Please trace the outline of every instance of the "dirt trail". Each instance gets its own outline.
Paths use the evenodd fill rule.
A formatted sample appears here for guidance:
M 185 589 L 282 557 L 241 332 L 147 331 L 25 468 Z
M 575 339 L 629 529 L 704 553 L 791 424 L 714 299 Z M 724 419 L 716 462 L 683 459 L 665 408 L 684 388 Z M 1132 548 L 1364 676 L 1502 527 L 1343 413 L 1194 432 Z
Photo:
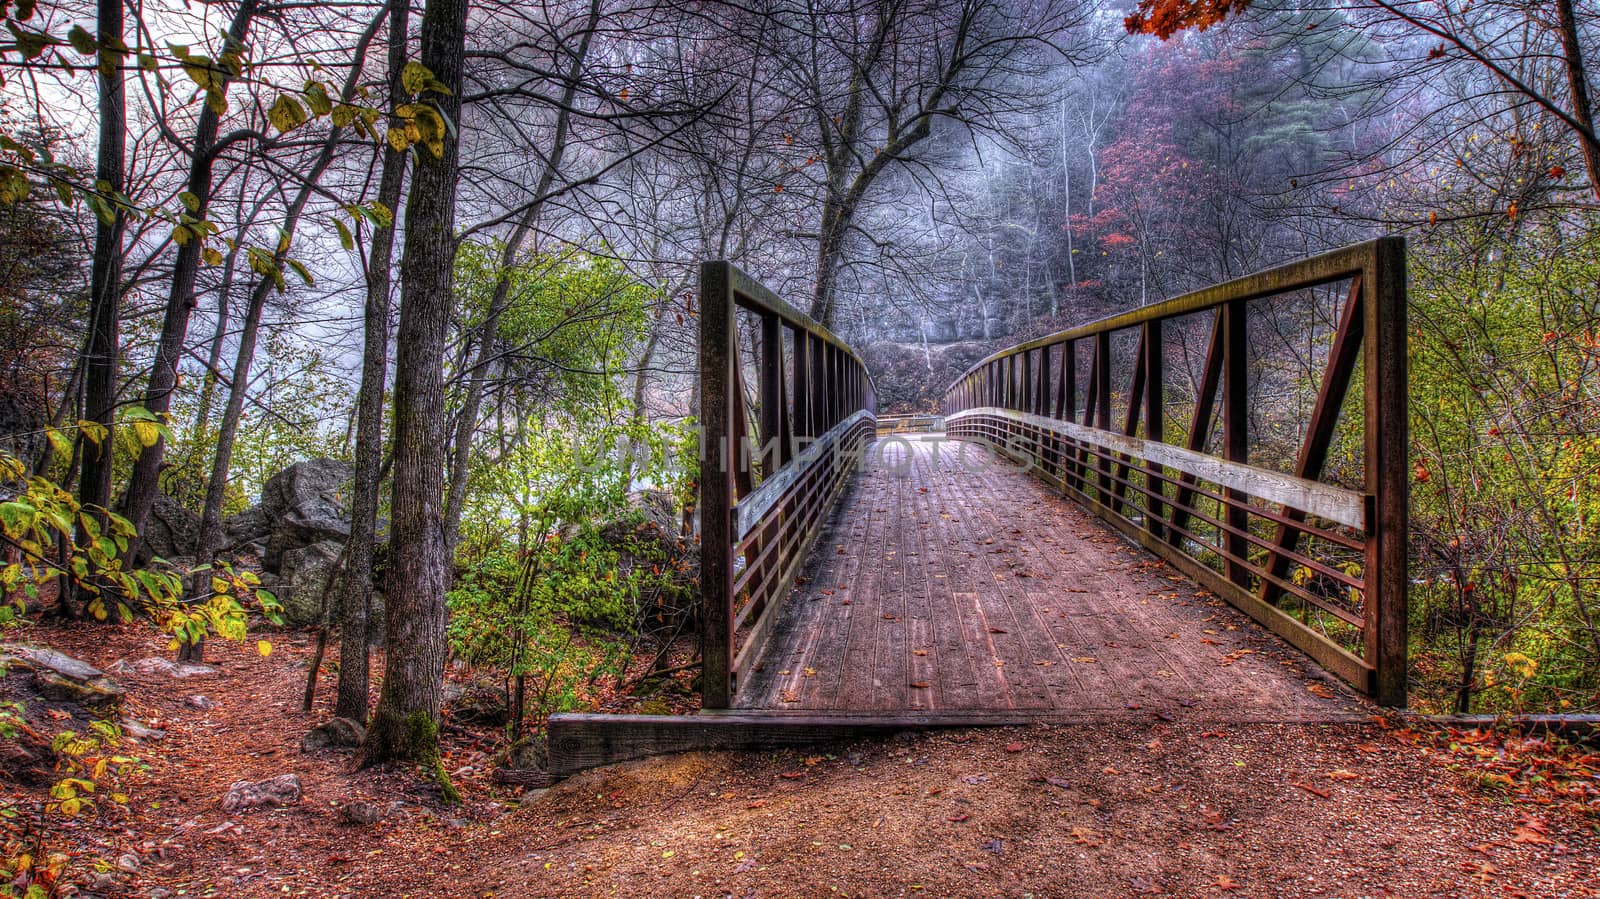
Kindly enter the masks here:
M 300 754 L 299 736 L 327 714 L 331 683 L 311 716 L 297 711 L 309 639 L 279 634 L 270 658 L 249 647 L 207 646 L 221 673 L 195 679 L 123 674 L 135 712 L 167 729 L 166 738 L 133 748 L 151 768 L 128 784 L 131 814 L 81 822 L 69 836 L 77 851 L 109 859 L 133 851 L 142 862 L 113 895 L 136 897 L 507 897 L 1113 896 L 1600 897 L 1594 862 L 1600 855 L 1600 758 L 1565 755 L 1564 780 L 1532 781 L 1559 772 L 1553 763 L 1506 742 L 1444 739 L 1372 724 L 1243 726 L 1207 723 L 1196 711 L 1162 720 L 924 734 L 783 753 L 695 754 L 644 761 L 580 775 L 529 801 L 489 779 L 492 735 L 450 728 L 447 762 L 467 800 L 450 806 L 405 770 L 352 772 L 348 753 Z M 164 654 L 164 640 L 144 629 L 81 626 L 32 629 L 26 636 L 100 664 Z M 306 798 L 297 806 L 230 816 L 219 805 L 229 783 L 293 771 L 304 781 Z M 337 806 L 357 798 L 395 805 L 384 821 L 365 827 L 343 824 Z M 204 694 L 209 710 L 188 703 Z

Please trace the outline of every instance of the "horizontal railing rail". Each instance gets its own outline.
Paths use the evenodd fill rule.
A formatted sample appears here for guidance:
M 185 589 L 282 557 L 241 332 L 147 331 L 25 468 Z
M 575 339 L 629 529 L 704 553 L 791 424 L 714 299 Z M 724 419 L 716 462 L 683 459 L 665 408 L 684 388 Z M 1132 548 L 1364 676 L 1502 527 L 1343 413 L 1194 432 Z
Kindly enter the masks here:
M 946 429 L 951 436 L 990 442 L 1066 493 L 1383 704 L 1406 705 L 1408 453 L 1404 241 L 1386 237 L 1282 266 L 1002 350 L 980 361 L 954 382 L 945 395 Z M 1327 346 L 1313 355 L 1322 373 L 1288 473 L 1251 461 L 1251 424 L 1283 410 L 1252 408 L 1251 377 L 1262 348 L 1254 333 L 1274 334 L 1271 302 L 1345 283 Z M 1169 353 L 1184 349 L 1164 336 L 1210 315 L 1203 368 L 1192 384 L 1192 407 L 1181 445 L 1166 440 L 1166 412 L 1179 398 L 1166 377 Z M 1329 482 L 1325 472 L 1336 448 L 1359 469 L 1359 490 Z M 1124 384 L 1113 382 L 1113 343 L 1135 344 Z M 1359 421 L 1359 439 L 1340 429 L 1342 414 Z M 1113 424 L 1113 399 L 1121 405 L 1121 422 Z M 1220 447 L 1207 451 L 1219 429 Z
M 709 709 L 731 707 L 740 676 L 760 650 L 795 582 L 798 571 L 876 429 L 874 384 L 860 356 L 844 342 L 727 261 L 711 261 L 701 267 L 700 402 L 703 437 L 700 478 L 702 630 L 702 706 Z M 753 332 L 754 396 L 747 396 L 742 331 Z M 753 320 L 741 331 L 741 310 Z

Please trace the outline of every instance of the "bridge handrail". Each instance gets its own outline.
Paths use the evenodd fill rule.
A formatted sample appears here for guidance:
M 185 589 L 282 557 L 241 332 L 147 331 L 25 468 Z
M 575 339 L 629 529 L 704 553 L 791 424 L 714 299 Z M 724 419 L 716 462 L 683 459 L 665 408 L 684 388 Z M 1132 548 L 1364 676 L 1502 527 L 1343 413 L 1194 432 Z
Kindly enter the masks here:
M 702 630 L 702 706 L 723 709 L 731 706 L 742 666 L 757 653 L 794 584 L 796 574 L 875 427 L 875 387 L 863 360 L 848 344 L 726 260 L 702 262 L 699 358 L 702 443 L 700 483 Z M 737 319 L 739 309 L 754 314 L 759 329 L 755 352 L 759 445 L 752 437 Z
M 951 384 L 944 399 L 948 433 L 991 442 L 1030 462 L 1036 473 L 1383 704 L 1401 706 L 1406 702 L 1408 479 L 1405 244 L 1401 238 L 1387 237 L 1311 257 L 1001 350 L 979 361 Z M 1251 301 L 1342 282 L 1350 284 L 1292 476 L 1249 465 L 1248 319 Z M 1184 447 L 1164 442 L 1163 322 L 1215 309 L 1204 367 Z M 1364 485 L 1355 492 L 1321 482 L 1345 396 L 1360 363 Z M 1111 422 L 1111 336 L 1134 328 L 1140 334 L 1120 432 Z M 1291 564 L 1337 589 L 1358 592 L 1362 600 L 1353 610 L 1291 577 Z M 1091 341 L 1089 375 L 1079 403 L 1077 342 Z M 1221 455 L 1205 452 L 1221 392 Z M 1329 634 L 1328 615 L 1355 631 L 1343 643 Z M 1329 560 L 1336 552 L 1362 561 L 1347 568 Z M 1300 619 L 1282 606 L 1290 597 L 1300 602 Z M 1332 550 L 1319 558 L 1313 544 Z

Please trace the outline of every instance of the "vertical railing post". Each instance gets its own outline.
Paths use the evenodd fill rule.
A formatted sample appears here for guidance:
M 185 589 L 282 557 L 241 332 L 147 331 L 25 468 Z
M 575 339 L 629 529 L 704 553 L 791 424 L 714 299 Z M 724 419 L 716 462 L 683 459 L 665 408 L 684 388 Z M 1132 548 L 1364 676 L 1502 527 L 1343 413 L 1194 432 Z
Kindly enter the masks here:
M 1142 339 L 1144 346 L 1144 387 L 1145 439 L 1161 443 L 1164 436 L 1163 325 L 1160 320 L 1144 323 Z M 1146 486 L 1149 493 L 1146 497 L 1145 527 L 1153 536 L 1160 537 L 1166 532 L 1159 520 L 1166 517 L 1165 494 L 1165 467 L 1155 462 L 1146 462 Z
M 760 369 L 758 375 L 758 393 L 761 406 L 761 461 L 763 477 L 771 476 L 786 460 L 783 446 L 787 443 L 786 426 L 787 422 L 785 395 L 783 380 L 783 344 L 781 323 L 777 315 L 765 312 L 761 317 Z
M 1362 278 L 1367 295 L 1364 358 L 1366 491 L 1373 497 L 1366 563 L 1365 656 L 1374 669 L 1373 697 L 1383 706 L 1406 707 L 1408 699 L 1408 562 L 1409 466 L 1406 277 L 1405 241 L 1399 237 L 1377 240 L 1368 273 Z
M 826 344 L 821 338 L 812 335 L 812 353 L 811 357 L 812 369 L 811 379 L 812 401 L 812 423 L 811 434 L 814 439 L 819 438 L 826 432 L 828 426 L 826 421 L 828 408 L 825 370 Z
M 1095 381 L 1097 385 L 1095 416 L 1095 427 L 1105 431 L 1111 429 L 1111 391 L 1110 387 L 1111 371 L 1111 335 L 1108 330 L 1095 334 Z M 1111 482 L 1111 461 L 1109 452 L 1103 449 L 1099 451 L 1100 487 L 1100 502 L 1109 506 Z
M 1033 367 L 1032 363 L 1033 351 L 1029 350 L 1020 354 L 1020 373 L 1019 378 L 1020 384 L 1018 410 L 1025 412 L 1032 412 L 1033 388 Z
M 1248 372 L 1246 304 L 1243 300 L 1231 300 L 1219 310 L 1224 322 L 1223 381 L 1223 433 L 1224 457 L 1230 461 L 1244 463 L 1249 460 L 1248 421 Z M 1243 492 L 1230 488 L 1226 491 L 1227 507 L 1223 520 L 1234 531 L 1221 535 L 1228 555 L 1226 570 L 1229 580 L 1238 585 L 1249 587 L 1249 573 L 1242 561 L 1248 555 L 1248 542 L 1243 535 L 1248 527 L 1247 499 Z
M 802 438 L 812 438 L 816 436 L 811 426 L 812 406 L 811 402 L 810 355 L 810 334 L 800 327 L 792 330 L 793 347 L 794 417 L 794 428 L 796 443 Z
M 735 465 L 741 448 L 734 446 L 734 415 L 738 413 L 733 366 L 735 333 L 731 270 L 727 262 L 702 263 L 699 355 L 702 440 L 699 509 L 701 518 L 702 676 L 702 706 L 710 709 L 730 707 L 734 688 L 731 675 L 734 560 L 733 521 Z
M 1058 420 L 1075 421 L 1076 389 L 1076 368 L 1075 341 L 1067 340 L 1062 343 L 1061 367 L 1055 415 Z M 1072 444 L 1068 441 L 1063 440 L 1060 458 L 1060 474 L 1063 485 L 1070 483 L 1070 476 L 1074 469 L 1073 463 L 1074 455 L 1068 453 Z

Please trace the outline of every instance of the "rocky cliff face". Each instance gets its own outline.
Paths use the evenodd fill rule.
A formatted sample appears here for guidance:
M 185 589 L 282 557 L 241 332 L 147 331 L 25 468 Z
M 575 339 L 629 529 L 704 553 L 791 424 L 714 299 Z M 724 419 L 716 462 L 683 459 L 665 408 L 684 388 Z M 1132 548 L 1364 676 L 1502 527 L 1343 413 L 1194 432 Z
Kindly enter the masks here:
M 891 414 L 940 411 L 945 389 L 969 367 L 991 351 L 991 344 L 980 341 L 963 341 L 955 343 L 921 345 L 917 343 L 881 342 L 867 346 L 863 354 L 876 386 L 879 414 Z

